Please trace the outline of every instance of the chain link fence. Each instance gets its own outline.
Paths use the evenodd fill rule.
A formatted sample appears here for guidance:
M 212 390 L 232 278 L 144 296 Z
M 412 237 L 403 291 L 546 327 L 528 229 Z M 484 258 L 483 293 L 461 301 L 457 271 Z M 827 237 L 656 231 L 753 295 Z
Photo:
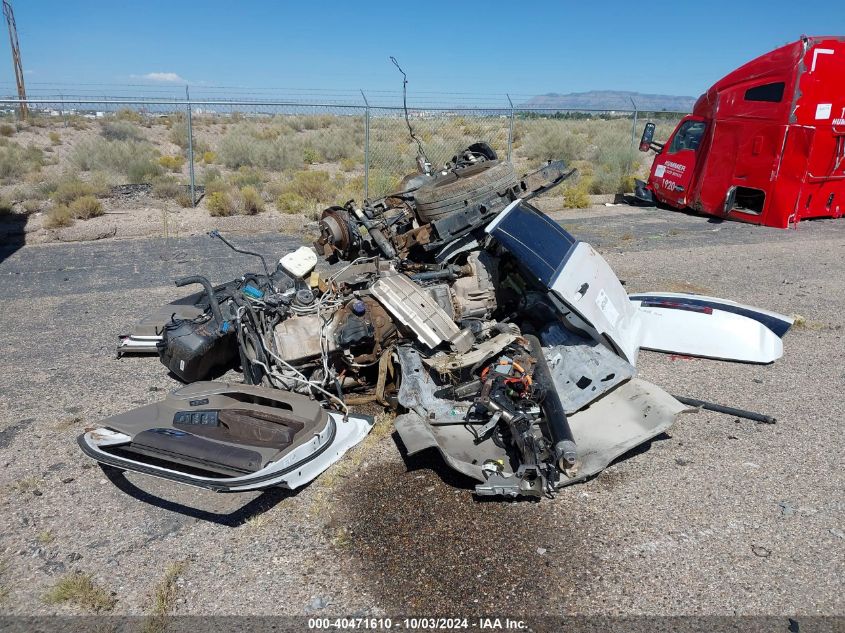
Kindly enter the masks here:
M 635 151 L 643 123 L 649 119 L 659 124 L 655 138 L 666 138 L 683 113 L 505 108 L 392 107 L 357 105 L 235 100 L 111 99 L 38 97 L 27 101 L 27 120 L 20 119 L 20 101 L 13 99 L 0 100 L 0 177 L 7 179 L 22 175 L 15 162 L 28 151 L 45 164 L 79 172 L 103 172 L 122 184 L 147 183 L 161 191 L 181 189 L 188 198 L 186 206 L 197 203 L 206 194 L 244 198 L 243 189 L 250 187 L 283 212 L 301 207 L 311 211 L 352 198 L 375 198 L 397 190 L 403 177 L 416 171 L 420 155 L 436 170 L 473 142 L 486 141 L 521 174 L 540 165 L 544 160 L 561 158 L 579 168 L 581 194 L 609 194 L 630 189 L 632 178 L 645 176 L 644 156 Z

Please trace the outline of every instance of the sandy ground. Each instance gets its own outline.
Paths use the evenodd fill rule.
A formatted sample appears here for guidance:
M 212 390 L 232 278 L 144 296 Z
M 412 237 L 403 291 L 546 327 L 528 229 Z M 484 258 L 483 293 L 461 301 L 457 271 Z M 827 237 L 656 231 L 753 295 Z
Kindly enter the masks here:
M 155 594 L 172 562 L 184 562 L 168 612 L 176 614 L 465 615 L 493 613 L 527 616 L 574 614 L 631 615 L 843 615 L 845 565 L 845 447 L 840 422 L 845 382 L 843 343 L 845 221 L 810 221 L 789 232 L 728 223 L 659 210 L 612 207 L 554 214 L 572 233 L 598 247 L 630 290 L 682 290 L 714 294 L 807 319 L 786 335 L 784 358 L 767 367 L 641 354 L 639 375 L 673 392 L 776 415 L 777 425 L 762 425 L 708 412 L 682 415 L 672 430 L 624 458 L 597 477 L 540 502 L 480 502 L 473 497 L 470 483 L 452 474 L 433 453 L 407 459 L 386 424 L 316 482 L 295 493 L 216 495 L 134 475 L 109 477 L 80 453 L 74 438 L 99 418 L 154 401 L 176 386 L 155 358 L 114 358 L 114 340 L 151 306 L 178 297 L 172 278 L 199 272 L 221 282 L 255 265 L 200 234 L 205 226 L 162 237 L 6 247 L 0 253 L 2 353 L 0 359 L 0 610 L 5 614 L 85 613 L 81 607 L 47 604 L 44 594 L 69 572 L 86 572 L 117 600 L 114 613 L 144 615 L 154 611 Z M 238 241 L 276 258 L 300 242 L 275 230 Z

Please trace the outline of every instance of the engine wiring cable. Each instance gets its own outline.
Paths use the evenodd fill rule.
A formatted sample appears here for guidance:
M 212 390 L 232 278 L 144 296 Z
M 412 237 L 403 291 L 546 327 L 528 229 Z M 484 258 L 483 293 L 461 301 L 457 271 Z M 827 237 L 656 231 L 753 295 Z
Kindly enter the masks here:
M 418 157 L 422 158 L 425 164 L 431 164 L 423 148 L 423 146 L 420 140 L 415 134 L 410 121 L 407 103 L 407 88 L 408 80 L 406 74 L 399 64 L 397 60 L 394 56 L 390 56 L 389 59 L 397 68 L 403 77 L 403 107 L 405 120 L 409 131 L 410 137 L 416 142 L 418 149 Z

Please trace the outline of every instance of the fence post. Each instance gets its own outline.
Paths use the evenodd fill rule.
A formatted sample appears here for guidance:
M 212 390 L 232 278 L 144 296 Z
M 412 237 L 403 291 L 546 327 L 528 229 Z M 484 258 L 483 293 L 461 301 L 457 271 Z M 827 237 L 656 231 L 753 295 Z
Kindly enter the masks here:
M 363 90 L 360 90 L 365 104 L 365 132 L 364 155 L 364 200 L 368 199 L 369 171 L 369 155 L 370 133 L 370 109 L 368 101 Z
M 633 99 L 629 97 L 634 109 L 633 116 L 632 130 L 631 145 L 632 151 L 635 146 L 638 112 L 636 104 Z
M 187 121 L 188 149 L 189 171 L 190 180 L 191 204 L 192 207 L 196 207 L 195 184 L 194 160 L 192 134 L 192 110 L 190 102 L 189 89 L 186 84 L 186 99 Z
M 507 160 L 510 162 L 512 158 L 512 146 L 513 142 L 514 122 L 514 107 L 511 99 L 509 95 L 510 94 L 506 94 L 510 107 L 509 128 L 508 143 L 507 156 Z

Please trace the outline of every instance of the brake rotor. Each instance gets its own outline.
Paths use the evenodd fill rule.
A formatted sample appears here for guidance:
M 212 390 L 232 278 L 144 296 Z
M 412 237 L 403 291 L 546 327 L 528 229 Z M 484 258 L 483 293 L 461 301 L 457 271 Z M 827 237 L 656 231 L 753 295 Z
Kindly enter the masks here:
M 336 254 L 341 258 L 347 257 L 353 247 L 353 240 L 349 225 L 349 216 L 347 211 L 339 207 L 329 207 L 322 212 L 319 222 L 320 237 L 314 245 L 327 257 Z

